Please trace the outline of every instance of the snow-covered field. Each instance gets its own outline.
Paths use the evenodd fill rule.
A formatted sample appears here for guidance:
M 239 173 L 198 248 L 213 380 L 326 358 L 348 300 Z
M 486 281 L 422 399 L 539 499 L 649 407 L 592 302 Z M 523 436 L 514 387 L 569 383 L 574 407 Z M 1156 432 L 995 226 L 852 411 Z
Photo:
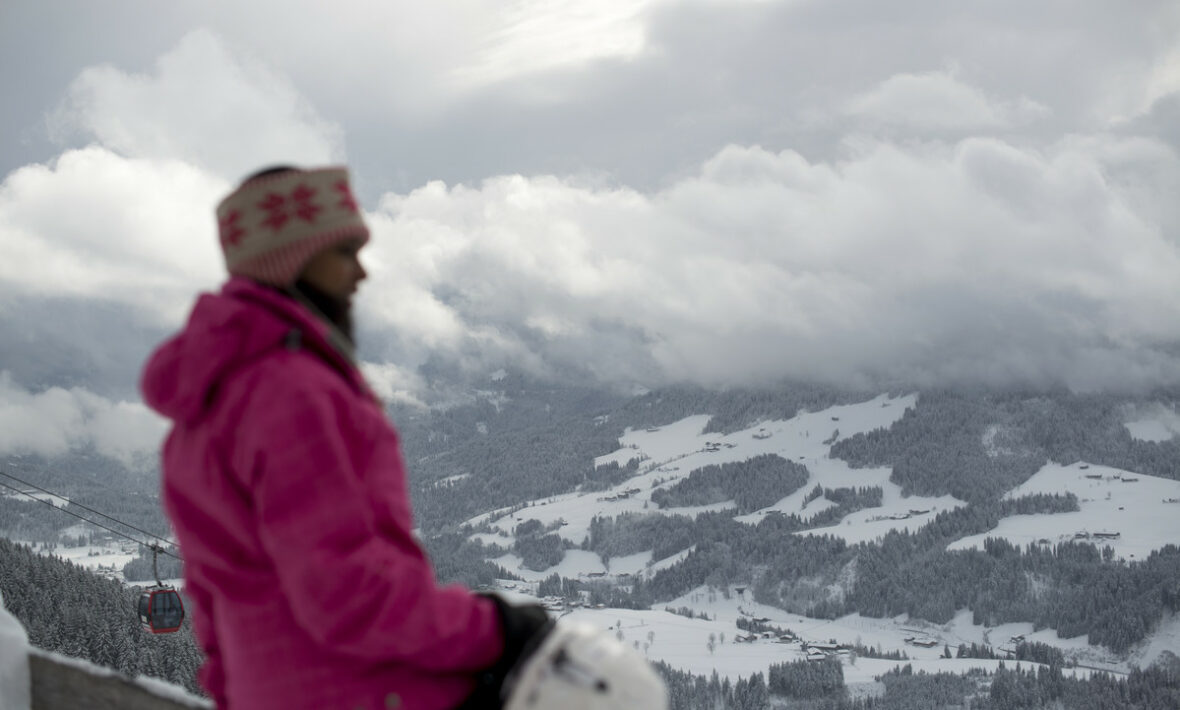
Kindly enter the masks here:
M 753 524 L 770 512 L 795 513 L 808 518 L 834 504 L 822 498 L 804 506 L 804 498 L 816 484 L 829 488 L 880 486 L 884 492 L 883 506 L 848 516 L 839 526 L 814 531 L 823 534 L 834 534 L 853 542 L 875 539 L 894 529 L 916 529 L 941 511 L 965 505 L 951 496 L 903 498 L 899 487 L 889 481 L 890 468 L 852 469 L 843 461 L 829 457 L 831 445 L 852 435 L 890 426 L 917 402 L 916 394 L 893 398 L 883 395 L 865 402 L 832 407 L 818 412 L 802 412 L 788 420 L 763 421 L 747 429 L 726 435 L 703 433 L 710 417 L 700 414 L 646 430 L 628 430 L 620 439 L 620 449 L 595 460 L 597 466 L 615 463 L 625 467 L 631 460 L 639 461 L 638 474 L 607 490 L 590 493 L 573 493 L 529 502 L 528 507 L 509 516 L 485 514 L 468 521 L 476 525 L 490 521 L 497 534 L 482 534 L 482 541 L 508 547 L 514 543 L 513 529 L 521 522 L 532 518 L 556 527 L 556 533 L 577 545 L 589 534 L 590 521 L 596 516 L 610 517 L 626 513 L 659 510 L 650 500 L 653 490 L 670 487 L 695 470 L 706 466 L 745 461 L 764 454 L 775 454 L 808 467 L 808 483 L 791 495 L 736 520 Z M 703 507 L 665 509 L 668 514 L 689 515 L 735 507 L 732 501 Z M 512 559 L 506 558 L 499 563 L 527 578 L 532 572 L 511 566 Z M 603 571 L 592 566 L 578 571 L 584 574 Z
M 64 508 L 68 506 L 70 501 L 64 497 L 29 489 L 21 492 L 6 490 L 0 493 L 0 497 L 11 498 L 19 500 L 33 499 L 50 504 L 58 508 Z
M 60 544 L 51 550 L 45 549 L 38 543 L 16 539 L 17 543 L 30 546 L 35 551 L 55 556 L 89 570 L 123 581 L 122 568 L 136 556 L 134 549 L 129 550 L 119 543 L 110 543 L 67 547 Z
M 766 673 L 770 665 L 807 659 L 805 645 L 822 644 L 871 647 L 887 653 L 897 651 L 906 654 L 907 660 L 874 659 L 847 652 L 834 652 L 843 662 L 846 682 L 853 691 L 869 692 L 876 685 L 875 676 L 910 663 L 916 671 L 963 673 L 974 667 L 995 672 L 1000 660 L 943 658 L 947 645 L 954 652 L 959 644 L 986 643 L 997 649 L 1016 646 L 1011 639 L 1019 635 L 1055 646 L 1082 663 L 1078 668 L 1067 669 L 1066 673 L 1085 678 L 1098 667 L 1117 673 L 1128 671 L 1126 665 L 1089 647 L 1083 639 L 1058 639 L 1052 631 L 1033 632 L 1031 624 L 1010 624 L 990 629 L 971 624 L 969 612 L 961 612 L 946 626 L 902 618 L 876 619 L 852 615 L 835 620 L 810 619 L 757 603 L 732 588 L 728 593 L 702 588 L 648 610 L 578 608 L 564 613 L 561 617 L 579 620 L 609 631 L 653 660 L 660 660 L 684 671 L 708 676 L 715 672 L 732 680 L 759 672 Z M 749 635 L 735 624 L 739 618 L 763 619 L 771 625 L 794 633 L 799 639 L 785 643 L 774 636 L 749 642 L 736 639 Z M 517 601 L 532 601 L 533 597 L 519 588 L 506 593 Z M 664 610 L 686 608 L 709 619 L 687 617 Z M 1018 662 L 1009 660 L 1005 665 L 1012 668 Z M 1020 661 L 1025 668 L 1039 665 Z M 914 644 L 925 641 L 929 647 Z
M 891 426 L 917 397 L 881 398 L 799 415 L 788 420 L 763 421 L 747 429 L 726 435 L 703 433 L 708 416 L 692 416 L 646 430 L 627 430 L 617 451 L 595 460 L 597 465 L 639 463 L 636 475 L 609 490 L 583 494 L 573 493 L 535 501 L 509 516 L 495 513 L 472 519 L 473 525 L 489 521 L 494 532 L 479 535 L 481 540 L 511 549 L 515 526 L 535 518 L 572 543 L 582 543 L 593 517 L 660 509 L 649 501 L 653 490 L 674 484 L 702 466 L 748 460 L 763 454 L 775 454 L 807 466 L 810 478 L 798 492 L 737 520 L 755 525 L 770 510 L 812 516 L 832 504 L 822 498 L 804 506 L 803 499 L 817 483 L 826 488 L 880 486 L 884 493 L 882 506 L 849 514 L 835 526 L 796 533 L 836 535 L 852 543 L 875 540 L 893 529 L 916 530 L 937 514 L 966 504 L 952 497 L 903 497 L 888 468 L 854 469 L 829 455 L 832 444 L 853 434 Z M 737 677 L 765 670 L 771 664 L 806 658 L 802 644 L 767 639 L 735 644 L 738 616 L 752 616 L 793 631 L 804 641 L 860 645 L 905 653 L 910 660 L 901 662 L 843 655 L 847 683 L 870 693 L 877 675 L 908 662 L 917 670 L 961 672 L 973 667 L 994 670 L 1000 661 L 942 658 L 945 648 L 973 643 L 986 644 L 998 650 L 1015 647 L 1017 637 L 1054 646 L 1083 666 L 1071 671 L 1085 676 L 1092 668 L 1127 673 L 1130 663 L 1147 666 L 1165 650 L 1180 652 L 1180 619 L 1170 619 L 1126 660 L 1089 645 L 1084 637 L 1061 640 L 1051 628 L 1035 631 L 1030 623 L 989 628 L 974 625 L 967 610 L 942 627 L 905 618 L 873 619 L 854 615 L 832 621 L 806 618 L 756 604 L 737 595 L 701 589 L 650 610 L 574 609 L 567 614 L 618 634 L 649 656 L 689 672 Z M 1077 462 L 1066 467 L 1051 463 L 1007 496 L 1013 498 L 1039 493 L 1073 492 L 1079 497 L 1080 513 L 1006 517 L 995 530 L 952 543 L 952 550 L 979 546 L 987 536 L 1007 537 L 1015 543 L 1067 540 L 1086 532 L 1091 542 L 1111 545 L 1119 557 L 1137 560 L 1163 545 L 1180 543 L 1180 501 L 1180 483 Z M 494 561 L 532 583 L 556 573 L 569 578 L 651 574 L 680 560 L 688 550 L 666 560 L 652 561 L 650 552 L 605 561 L 586 551 L 570 550 L 560 564 L 540 572 L 524 568 L 519 557 L 509 554 Z M 1168 425 L 1144 419 L 1127 426 L 1145 438 L 1159 434 Z M 685 515 L 734 507 L 733 501 L 704 507 L 665 509 L 665 513 Z M 710 618 L 687 618 L 663 610 L 684 606 Z M 531 585 L 521 583 L 513 593 L 526 594 Z M 1113 536 L 1094 539 L 1096 532 Z
M 136 556 L 138 547 L 129 541 L 111 542 L 73 547 L 58 546 L 53 550 L 53 554 L 77 565 L 123 581 L 122 568 Z M 85 534 L 80 524 L 66 531 L 67 536 Z
M 1076 539 L 1112 548 L 1117 558 L 1129 560 L 1141 559 L 1167 544 L 1180 545 L 1180 482 L 1079 462 L 1066 466 L 1050 463 L 1021 485 L 1006 494 L 1007 499 L 1042 493 L 1074 492 L 1079 502 L 1079 512 L 1011 516 L 1001 520 L 996 528 L 984 534 L 963 538 L 949 545 L 948 549 L 979 549 L 987 537 L 1004 538 L 1021 547 L 1031 543 L 1051 544 Z
M 138 545 L 129 541 L 121 540 L 76 546 L 67 546 L 60 544 L 51 550 L 46 549 L 39 543 L 14 539 L 16 543 L 27 545 L 36 551 L 54 556 L 94 572 L 99 575 L 120 581 L 132 586 L 151 586 L 155 581 L 144 581 L 126 582 L 122 571 L 125 565 L 137 556 Z M 62 531 L 65 537 L 85 535 L 89 529 L 80 524 Z M 165 584 L 178 588 L 183 588 L 183 578 L 159 580 Z

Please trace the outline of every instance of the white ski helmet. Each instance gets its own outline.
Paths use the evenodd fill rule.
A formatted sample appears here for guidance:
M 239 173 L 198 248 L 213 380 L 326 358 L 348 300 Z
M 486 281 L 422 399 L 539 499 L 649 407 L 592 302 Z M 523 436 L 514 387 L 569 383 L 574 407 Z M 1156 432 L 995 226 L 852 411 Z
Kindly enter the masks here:
M 664 683 L 639 653 L 591 625 L 570 621 L 558 621 L 537 650 L 514 671 L 505 684 L 507 695 L 503 710 L 667 710 L 669 705 Z

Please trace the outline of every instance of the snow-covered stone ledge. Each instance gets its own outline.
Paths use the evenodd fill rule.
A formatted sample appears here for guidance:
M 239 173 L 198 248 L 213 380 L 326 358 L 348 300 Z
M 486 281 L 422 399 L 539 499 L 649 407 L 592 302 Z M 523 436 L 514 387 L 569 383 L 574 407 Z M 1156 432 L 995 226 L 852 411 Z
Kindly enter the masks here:
M 188 693 L 184 689 L 166 682 L 143 677 L 132 678 L 113 670 L 81 660 L 48 652 L 29 646 L 26 631 L 17 619 L 8 612 L 0 597 L 0 710 L 211 710 L 214 706 L 209 700 Z
M 211 710 L 214 706 L 209 700 L 187 693 L 184 689 L 166 682 L 144 677 L 132 678 L 116 671 L 81 660 L 30 648 L 28 652 L 28 664 L 31 682 L 31 710 Z

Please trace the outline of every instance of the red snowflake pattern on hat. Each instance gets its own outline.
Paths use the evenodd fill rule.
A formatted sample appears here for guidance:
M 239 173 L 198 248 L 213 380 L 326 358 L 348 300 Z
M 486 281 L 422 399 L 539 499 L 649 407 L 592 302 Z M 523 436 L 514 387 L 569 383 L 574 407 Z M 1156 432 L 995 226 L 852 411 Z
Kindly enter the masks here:
M 297 217 L 309 223 L 314 222 L 317 214 L 323 209 L 311 201 L 318 191 L 304 184 L 300 184 L 286 197 L 279 193 L 272 192 L 257 206 L 269 213 L 261 224 L 271 227 L 272 231 L 278 231 L 293 217 Z
M 367 241 L 369 234 L 356 199 L 349 186 L 347 168 L 328 167 L 310 170 L 292 170 L 246 181 L 219 203 L 216 214 L 220 241 L 229 274 L 276 286 L 286 286 L 294 283 L 305 264 L 315 253 L 338 242 L 356 239 Z
M 334 184 L 334 189 L 341 194 L 340 200 L 337 204 L 337 206 L 351 211 L 355 213 L 359 211 L 357 203 L 346 180 L 341 180 Z
M 242 214 L 236 210 L 232 210 L 223 218 L 219 220 L 219 226 L 220 238 L 222 245 L 228 245 L 237 246 L 245 234 L 245 230 L 238 224 Z

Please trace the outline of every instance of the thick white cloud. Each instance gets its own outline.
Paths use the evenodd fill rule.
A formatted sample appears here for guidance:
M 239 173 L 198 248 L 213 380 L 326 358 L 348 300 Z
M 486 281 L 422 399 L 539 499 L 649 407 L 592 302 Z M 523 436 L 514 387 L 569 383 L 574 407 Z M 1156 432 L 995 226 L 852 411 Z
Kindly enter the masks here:
M 995 139 L 901 147 L 887 142 L 863 142 L 838 163 L 811 163 L 797 154 L 731 145 L 702 166 L 698 174 L 653 195 L 553 178 L 500 177 L 474 188 L 433 183 L 406 195 L 388 195 L 374 220 L 377 236 L 371 248 L 374 277 L 365 300 L 368 314 L 383 319 L 407 340 L 455 352 L 479 352 L 488 368 L 504 362 L 541 362 L 551 369 L 581 364 L 614 379 L 666 376 L 726 384 L 788 375 L 848 382 L 969 380 L 996 383 L 1057 381 L 1081 388 L 1144 386 L 1160 381 L 1180 382 L 1180 361 L 1160 350 L 1180 337 L 1180 254 L 1155 223 L 1136 212 L 1121 185 L 1109 181 L 1098 145 L 1114 153 L 1118 139 L 1088 144 L 1066 141 L 1041 152 Z
M 275 73 L 263 64 L 230 52 L 219 38 L 206 30 L 196 30 L 184 37 L 175 48 L 158 59 L 151 75 L 132 74 L 110 65 L 87 68 L 71 85 L 67 102 L 56 112 L 55 123 L 60 132 L 78 131 L 99 141 L 103 145 L 127 157 L 176 160 L 196 165 L 230 180 L 238 180 L 263 165 L 279 163 L 320 164 L 344 160 L 341 129 L 321 118 L 284 75 Z
M 340 116 L 375 118 L 381 130 L 361 141 L 377 155 L 392 149 L 400 160 L 375 163 L 367 149 L 357 184 L 371 196 L 416 174 L 401 159 L 488 177 L 453 184 L 423 179 L 367 203 L 376 238 L 366 257 L 373 274 L 361 303 L 363 332 L 375 343 L 369 372 L 385 397 L 411 401 L 424 381 L 414 368 L 436 353 L 471 369 L 513 365 L 551 374 L 578 368 L 610 380 L 740 382 L 790 375 L 846 382 L 1063 382 L 1078 387 L 1125 387 L 1177 382 L 1177 288 L 1180 162 L 1170 137 L 1172 51 L 1140 41 L 1153 33 L 1131 21 L 1102 32 L 1098 11 L 1051 32 L 1053 13 L 1031 11 L 1009 27 L 978 6 L 906 23 L 817 3 L 727 3 L 654 0 L 636 9 L 609 2 L 594 11 L 563 3 L 535 16 L 526 1 L 509 13 L 445 2 L 407 18 L 383 4 L 364 17 L 294 4 L 286 14 L 251 4 L 229 28 L 227 4 L 212 3 L 206 19 L 218 30 L 189 32 L 144 74 L 109 66 L 81 71 L 57 119 L 96 143 L 9 173 L 0 187 L 0 234 L 11 256 L 0 267 L 0 289 L 25 296 L 103 298 L 176 325 L 196 292 L 222 278 L 211 208 L 240 175 L 267 162 L 320 162 L 343 157 Z M 535 24 L 562 28 L 562 50 L 542 62 L 527 29 Z M 515 168 L 487 173 L 479 155 L 497 147 Z M 569 144 L 566 173 L 532 170 Z M 629 184 L 618 177 L 648 163 L 659 180 Z M 1086 46 L 1067 76 L 1056 69 Z M 836 52 L 859 38 L 861 53 Z
M 224 274 L 216 242 L 213 208 L 239 178 L 264 165 L 277 163 L 320 164 L 344 158 L 339 129 L 320 118 L 285 77 L 225 46 L 224 42 L 206 30 L 195 30 L 157 60 L 152 74 L 138 75 L 108 65 L 88 68 L 72 83 L 67 100 L 53 115 L 60 130 L 81 132 L 93 144 L 66 151 L 48 164 L 24 166 L 5 177 L 0 187 L 0 235 L 8 257 L 0 264 L 0 289 L 49 297 L 96 298 L 126 304 L 160 323 L 176 324 L 187 310 L 195 290 L 214 287 Z
M 97 452 L 117 459 L 130 466 L 152 465 L 166 428 L 165 422 L 141 404 L 123 401 L 113 402 L 81 388 L 66 389 L 53 387 L 40 392 L 31 392 L 15 384 L 7 372 L 0 371 L 0 453 L 52 456 L 63 454 L 73 449 L 93 447 Z
M 46 297 L 94 298 L 126 304 L 160 322 L 176 322 L 185 311 L 194 289 L 215 285 L 222 272 L 212 208 L 229 184 L 190 164 L 171 159 L 125 158 L 99 145 L 66 152 L 51 165 L 30 165 L 9 175 L 0 186 L 0 238 L 5 248 L 5 258 L 0 261 L 0 290 Z

